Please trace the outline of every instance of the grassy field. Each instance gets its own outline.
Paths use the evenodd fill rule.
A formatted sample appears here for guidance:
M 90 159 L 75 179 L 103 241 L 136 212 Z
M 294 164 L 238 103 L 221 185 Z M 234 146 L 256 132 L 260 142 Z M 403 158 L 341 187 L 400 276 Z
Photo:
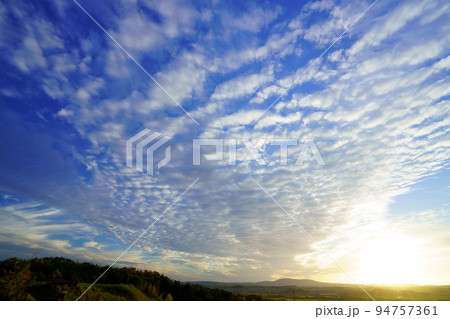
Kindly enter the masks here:
M 96 284 L 84 294 L 81 300 L 90 301 L 148 301 L 157 300 L 149 297 L 133 285 L 125 284 Z M 28 300 L 49 300 L 49 288 L 45 282 L 39 282 L 31 287 L 28 296 Z M 78 283 L 77 285 L 70 287 L 64 299 L 66 301 L 74 301 L 87 289 L 90 284 L 86 283 Z
M 208 285 L 209 288 L 218 288 L 235 293 L 246 294 L 257 294 L 272 300 L 321 300 L 325 301 L 330 300 L 355 301 L 360 300 L 371 300 L 368 295 L 364 293 L 360 287 L 354 285 L 319 287 L 274 286 L 259 286 L 243 285 L 227 286 L 217 285 L 219 286 Z M 415 301 L 419 300 L 426 301 L 441 301 L 450 300 L 450 286 L 426 286 L 410 285 L 396 286 L 374 285 L 363 286 L 373 298 L 379 301 Z
M 151 299 L 140 290 L 135 287 L 135 286 L 127 284 L 96 284 L 84 294 L 81 300 L 90 301 L 125 301 L 129 300 L 138 301 L 146 301 L 157 300 L 155 299 Z M 88 288 L 89 284 L 85 283 L 80 283 L 73 287 L 69 290 L 65 300 L 75 300 Z

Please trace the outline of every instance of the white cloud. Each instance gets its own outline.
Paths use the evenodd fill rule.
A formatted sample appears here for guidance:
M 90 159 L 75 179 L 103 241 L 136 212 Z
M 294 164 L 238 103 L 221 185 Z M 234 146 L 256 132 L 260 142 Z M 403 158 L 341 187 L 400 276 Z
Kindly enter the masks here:
M 334 1 L 332 0 L 321 0 L 319 1 L 311 1 L 306 4 L 303 9 L 303 10 L 307 11 L 311 10 L 312 11 L 319 11 L 331 10 L 336 5 Z
M 221 84 L 217 87 L 211 97 L 214 100 L 234 99 L 255 93 L 258 88 L 265 84 L 269 82 L 273 79 L 273 71 L 269 70 L 264 70 L 260 73 L 252 74 L 250 75 L 240 76 L 228 81 Z
M 112 48 L 108 53 L 107 61 L 106 66 L 106 72 L 111 75 L 118 78 L 126 78 L 130 76 L 130 72 L 129 67 L 131 62 L 127 56 L 121 50 L 117 48 Z
M 408 65 L 410 66 L 420 64 L 432 59 L 438 58 L 444 50 L 446 41 L 444 40 L 434 40 L 411 47 L 409 47 L 402 51 L 392 51 L 364 61 L 360 65 L 357 72 L 362 75 L 366 75 L 386 68 L 386 66 L 393 68 Z
M 90 242 L 85 242 L 83 245 L 84 247 L 89 248 L 102 249 L 104 246 L 98 243 L 99 242 L 92 241 L 88 241 Z
M 13 55 L 13 60 L 18 68 L 24 72 L 28 72 L 35 68 L 40 68 L 48 66 L 45 58 L 44 58 L 42 50 L 34 37 L 28 37 L 23 40 L 23 44 L 22 48 L 15 52 L 14 57 Z
M 83 102 L 88 102 L 90 99 L 92 95 L 96 95 L 98 93 L 99 89 L 103 87 L 104 85 L 104 80 L 100 78 L 98 78 L 93 80 L 88 83 L 83 87 L 78 89 L 75 94 L 76 97 Z
M 428 1 L 410 1 L 402 3 L 391 12 L 387 13 L 381 21 L 377 21 L 376 23 L 370 31 L 363 35 L 363 37 L 355 43 L 349 51 L 350 56 L 356 54 L 366 48 L 376 46 L 389 36 L 403 28 L 408 22 L 417 17 L 424 12 L 426 8 L 432 5 L 432 1 L 426 0 Z
M 247 125 L 251 124 L 254 121 L 258 119 L 261 114 L 261 112 L 257 110 L 251 110 L 249 111 L 244 109 L 234 113 L 217 119 L 210 124 L 211 127 L 218 127 L 222 128 L 230 126 Z
M 287 116 L 283 116 L 276 114 L 270 114 L 265 116 L 260 120 L 256 123 L 255 128 L 259 129 L 280 124 L 282 125 L 285 124 L 289 124 L 299 122 L 301 118 L 301 114 L 302 113 L 298 112 L 296 113 L 292 113 Z
M 247 12 L 239 16 L 236 16 L 235 13 L 229 14 L 223 16 L 222 23 L 225 27 L 229 28 L 233 28 L 246 31 L 255 32 L 260 32 L 261 28 L 267 25 L 272 21 L 280 14 L 281 8 L 277 6 L 275 9 L 268 9 L 266 10 L 258 7 L 254 8 Z
M 113 32 L 113 36 L 117 37 L 120 43 L 122 43 L 127 50 L 135 51 L 146 51 L 154 49 L 164 44 L 169 40 L 175 38 L 181 34 L 194 32 L 195 21 L 205 17 L 194 9 L 188 8 L 182 1 L 165 1 L 163 2 L 146 2 L 144 5 L 160 14 L 162 18 L 162 22 L 160 23 L 150 20 L 141 10 L 137 10 L 135 6 L 131 6 L 127 12 L 126 16 L 119 21 L 119 27 L 117 32 Z
M 329 17 L 324 22 L 320 22 L 311 26 L 305 31 L 304 36 L 305 39 L 316 43 L 322 46 L 326 44 L 334 42 L 351 24 L 355 22 L 358 17 L 364 10 L 365 2 L 360 2 L 352 3 L 346 6 L 334 6 L 331 10 L 332 2 L 330 1 L 325 1 L 317 4 L 319 5 L 314 9 L 320 9 L 320 11 L 327 9 L 331 9 L 329 12 Z

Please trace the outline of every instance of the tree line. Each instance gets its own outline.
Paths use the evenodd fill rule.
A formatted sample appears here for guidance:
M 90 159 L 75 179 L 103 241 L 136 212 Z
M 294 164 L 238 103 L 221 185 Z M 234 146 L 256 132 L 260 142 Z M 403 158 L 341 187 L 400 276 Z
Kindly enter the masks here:
M 11 258 L 0 262 L 0 300 L 51 300 L 51 296 L 57 293 L 58 287 L 49 283 L 51 278 L 64 278 L 68 283 L 71 299 L 82 293 L 87 284 L 94 282 L 108 267 L 86 262 L 78 262 L 67 258 L 57 257 L 40 258 L 26 259 Z M 123 291 L 123 285 L 129 285 L 134 287 L 147 298 L 141 300 L 167 300 L 190 301 L 206 301 L 211 300 L 222 301 L 255 300 L 265 300 L 259 295 L 232 293 L 224 290 L 208 288 L 195 284 L 181 283 L 155 271 L 141 270 L 131 267 L 111 267 L 97 283 L 98 287 L 84 297 L 85 300 L 109 300 L 105 291 L 111 291 L 117 295 L 123 294 L 121 300 L 131 300 L 136 299 L 135 294 L 126 295 Z

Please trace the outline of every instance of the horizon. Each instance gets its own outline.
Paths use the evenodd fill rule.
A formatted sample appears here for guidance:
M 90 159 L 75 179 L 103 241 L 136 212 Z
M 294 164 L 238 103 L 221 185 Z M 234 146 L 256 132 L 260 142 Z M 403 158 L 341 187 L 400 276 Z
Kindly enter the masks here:
M 282 278 L 270 280 L 246 281 L 225 281 L 203 280 L 182 280 L 168 276 L 171 279 L 176 280 L 182 283 L 191 283 L 193 284 L 205 282 L 211 283 L 226 284 L 259 284 L 265 282 L 276 282 L 284 280 L 303 281 L 311 281 L 317 283 L 329 284 L 358 286 L 359 285 L 354 283 L 332 282 L 326 282 L 312 279 L 308 278 Z M 450 284 L 422 284 L 424 285 L 413 283 L 396 284 L 370 283 L 361 283 L 361 285 L 368 286 L 389 286 L 393 287 L 400 286 L 418 286 L 422 287 L 427 286 L 450 286 Z M 54 257 L 48 256 L 44 257 L 34 257 L 22 260 L 40 259 L 43 258 L 65 258 L 75 262 L 87 262 L 98 266 L 105 267 L 109 266 L 109 264 L 100 264 L 90 261 L 85 261 L 73 260 L 69 258 L 65 257 L 57 256 Z M 136 267 L 132 267 L 139 271 L 152 271 L 151 269 L 147 269 Z M 131 266 L 112 266 L 118 268 L 126 268 Z M 167 276 L 165 273 L 161 273 L 161 275 Z M 0 261 L 1 263 L 7 259 L 0 260 Z M 11 258 L 18 258 L 16 257 L 8 257 Z
M 31 4 L 23 0 L 0 4 L 1 47 L 0 118 L 0 257 L 60 256 L 102 264 L 154 270 L 180 281 L 252 282 L 302 278 L 321 282 L 363 285 L 450 285 L 450 138 L 450 5 L 444 0 L 378 1 L 345 2 L 340 0 L 259 2 L 133 1 L 122 0 L 111 3 L 80 1 L 43 1 Z

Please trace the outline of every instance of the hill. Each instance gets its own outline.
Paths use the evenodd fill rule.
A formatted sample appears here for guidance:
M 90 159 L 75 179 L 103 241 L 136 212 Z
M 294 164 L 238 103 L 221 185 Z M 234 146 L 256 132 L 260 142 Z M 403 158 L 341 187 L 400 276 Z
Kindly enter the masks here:
M 75 300 L 85 291 L 88 286 L 98 278 L 108 267 L 85 262 L 78 262 L 65 258 L 36 258 L 27 260 L 12 258 L 0 262 L 0 300 Z M 154 271 L 140 270 L 130 267 L 112 267 L 80 300 L 190 300 L 194 301 L 209 300 L 264 300 L 263 296 L 250 294 L 238 294 L 216 288 L 210 288 L 195 284 L 179 282 Z M 64 295 L 62 291 L 68 291 Z
M 193 281 L 188 283 L 203 285 L 202 286 L 226 287 L 235 286 L 253 286 L 276 287 L 292 286 L 301 287 L 334 287 L 349 286 L 346 284 L 340 284 L 328 283 L 320 282 L 308 279 L 295 279 L 286 278 L 273 281 L 247 282 L 231 282 L 229 283 L 225 282 L 203 281 Z

